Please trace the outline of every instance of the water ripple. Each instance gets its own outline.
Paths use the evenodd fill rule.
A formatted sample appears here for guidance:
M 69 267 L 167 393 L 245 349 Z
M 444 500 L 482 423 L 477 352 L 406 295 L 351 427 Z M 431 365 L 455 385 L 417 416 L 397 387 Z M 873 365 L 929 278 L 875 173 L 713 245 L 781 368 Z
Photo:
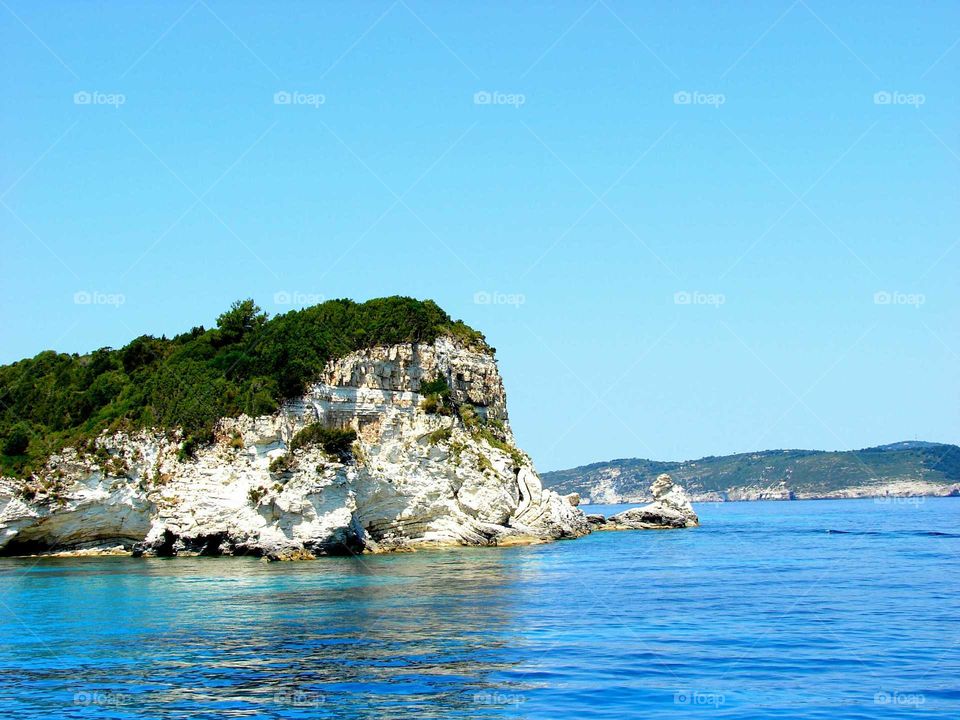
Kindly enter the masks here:
M 950 540 L 959 537 L 960 499 L 945 498 L 897 508 L 869 502 L 747 503 L 700 507 L 703 528 L 673 533 L 599 533 L 578 541 L 526 548 L 461 550 L 270 565 L 250 559 L 64 559 L 0 561 L 0 697 L 6 717 L 207 718 L 598 718 L 698 716 L 732 718 L 789 718 L 960 717 L 960 635 L 953 620 L 960 610 L 957 585 L 960 557 Z

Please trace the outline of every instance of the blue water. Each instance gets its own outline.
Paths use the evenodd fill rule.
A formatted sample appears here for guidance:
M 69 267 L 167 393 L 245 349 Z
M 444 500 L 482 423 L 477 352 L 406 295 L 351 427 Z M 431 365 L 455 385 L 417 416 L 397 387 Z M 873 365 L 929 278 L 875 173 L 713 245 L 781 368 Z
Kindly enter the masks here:
M 0 559 L 0 708 L 4 717 L 125 718 L 476 718 L 677 718 L 960 718 L 960 498 L 879 504 L 869 500 L 709 504 L 698 506 L 703 526 L 694 530 L 603 532 L 575 541 L 525 548 L 477 549 L 269 564 L 250 559 Z

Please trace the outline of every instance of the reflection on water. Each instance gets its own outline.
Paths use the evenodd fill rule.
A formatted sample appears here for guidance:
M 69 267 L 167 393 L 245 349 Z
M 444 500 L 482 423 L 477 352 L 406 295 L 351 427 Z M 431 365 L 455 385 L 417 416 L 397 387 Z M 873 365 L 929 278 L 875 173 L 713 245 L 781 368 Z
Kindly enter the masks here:
M 960 699 L 950 680 L 960 674 L 960 651 L 953 622 L 960 605 L 954 580 L 960 567 L 960 500 L 944 499 L 892 511 L 868 502 L 758 503 L 698 507 L 704 526 L 691 531 L 599 533 L 582 540 L 528 548 L 477 549 L 269 564 L 250 559 L 7 559 L 0 561 L 0 701 L 8 717 L 216 718 L 235 717 L 450 718 L 673 717 L 679 712 L 728 717 L 872 717 L 882 709 L 885 716 L 960 717 Z
M 266 564 L 252 559 L 73 559 L 5 562 L 0 577 L 8 603 L 17 596 L 31 598 L 31 605 L 16 612 L 25 624 L 5 623 L 5 637 L 13 641 L 3 657 L 13 675 L 2 681 L 4 706 L 34 714 L 43 708 L 54 714 L 95 710 L 152 716 L 237 717 L 279 712 L 285 717 L 349 716 L 354 717 L 482 717 L 515 706 L 527 683 L 491 681 L 491 674 L 511 669 L 521 661 L 522 633 L 515 587 L 536 571 L 502 551 L 468 550 L 461 552 L 427 552 L 408 555 L 326 559 L 300 564 Z

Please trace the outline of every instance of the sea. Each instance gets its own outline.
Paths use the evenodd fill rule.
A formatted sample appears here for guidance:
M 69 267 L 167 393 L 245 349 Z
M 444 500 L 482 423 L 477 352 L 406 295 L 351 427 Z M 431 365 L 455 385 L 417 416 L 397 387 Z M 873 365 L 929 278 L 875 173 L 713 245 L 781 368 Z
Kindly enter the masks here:
M 960 497 L 698 504 L 702 526 L 688 530 L 600 532 L 577 540 L 525 547 L 457 549 L 273 564 L 250 558 L 137 559 L 116 557 L 0 559 L 0 713 L 5 718 L 544 718 L 939 718 L 960 719 Z M 616 507 L 586 506 L 589 512 L 614 512 Z

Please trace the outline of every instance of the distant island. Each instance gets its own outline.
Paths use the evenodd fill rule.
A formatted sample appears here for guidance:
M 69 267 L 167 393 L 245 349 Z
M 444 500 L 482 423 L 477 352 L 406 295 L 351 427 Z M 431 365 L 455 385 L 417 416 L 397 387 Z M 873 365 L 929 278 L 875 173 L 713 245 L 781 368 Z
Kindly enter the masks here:
M 542 474 L 543 485 L 561 493 L 578 493 L 588 503 L 647 502 L 649 485 L 660 473 L 668 473 L 697 501 L 784 500 L 873 497 L 896 497 L 960 495 L 960 446 L 919 441 L 905 441 L 853 451 L 771 450 L 723 456 L 711 456 L 689 461 L 671 462 L 635 458 L 613 460 Z

